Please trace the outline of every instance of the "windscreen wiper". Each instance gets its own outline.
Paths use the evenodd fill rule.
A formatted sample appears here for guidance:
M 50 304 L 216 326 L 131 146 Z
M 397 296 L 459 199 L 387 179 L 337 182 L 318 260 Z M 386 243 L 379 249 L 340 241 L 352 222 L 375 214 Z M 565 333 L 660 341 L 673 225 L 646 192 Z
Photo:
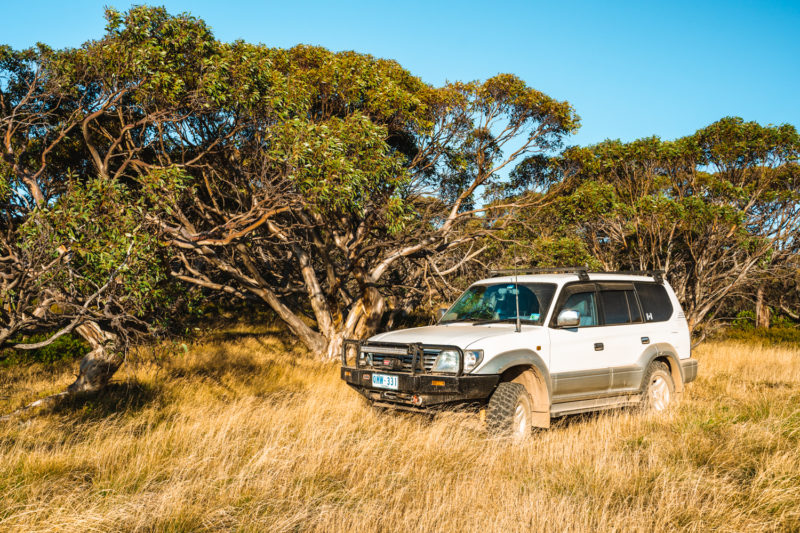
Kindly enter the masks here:
M 473 326 L 494 323 L 500 323 L 507 322 L 511 321 L 516 322 L 517 318 L 515 317 L 509 317 L 511 318 L 485 320 L 477 321 L 472 324 Z M 524 318 L 520 318 L 520 323 L 531 324 L 538 324 L 538 321 Z
M 478 318 L 471 316 L 476 313 L 474 311 L 469 313 L 468 313 L 463 316 L 456 319 L 438 322 L 438 324 L 444 324 L 458 322 L 471 322 L 479 319 Z

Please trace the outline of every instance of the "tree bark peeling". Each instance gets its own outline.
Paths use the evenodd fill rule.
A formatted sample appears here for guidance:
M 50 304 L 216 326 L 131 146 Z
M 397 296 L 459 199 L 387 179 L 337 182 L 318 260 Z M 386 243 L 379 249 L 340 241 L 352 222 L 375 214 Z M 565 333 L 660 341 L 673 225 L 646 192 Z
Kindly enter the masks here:
M 119 348 L 117 336 L 104 330 L 95 322 L 87 322 L 77 327 L 76 331 L 89 343 L 91 350 L 82 358 L 79 368 L 79 373 L 74 383 L 69 386 L 67 391 L 72 394 L 95 392 L 105 387 L 113 375 L 124 361 L 124 352 Z

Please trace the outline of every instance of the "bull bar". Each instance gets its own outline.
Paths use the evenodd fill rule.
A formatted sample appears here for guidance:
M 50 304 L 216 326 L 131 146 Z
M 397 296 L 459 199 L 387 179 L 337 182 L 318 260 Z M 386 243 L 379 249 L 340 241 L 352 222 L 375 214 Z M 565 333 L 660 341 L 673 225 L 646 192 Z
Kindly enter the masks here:
M 348 366 L 347 359 L 348 347 L 355 347 L 355 356 L 354 367 L 359 370 L 362 366 L 360 360 L 363 347 L 376 348 L 375 352 L 385 356 L 400 355 L 398 356 L 411 355 L 412 359 L 411 366 L 411 375 L 433 373 L 425 368 L 424 361 L 424 353 L 425 349 L 443 351 L 455 351 L 459 354 L 458 361 L 458 369 L 455 375 L 459 377 L 463 375 L 464 356 L 464 352 L 460 347 L 453 345 L 440 345 L 417 343 L 366 342 L 361 340 L 347 339 L 343 342 L 342 353 L 342 366 Z M 392 351 L 381 352 L 380 349 L 387 349 Z M 405 354 L 401 351 L 405 349 Z

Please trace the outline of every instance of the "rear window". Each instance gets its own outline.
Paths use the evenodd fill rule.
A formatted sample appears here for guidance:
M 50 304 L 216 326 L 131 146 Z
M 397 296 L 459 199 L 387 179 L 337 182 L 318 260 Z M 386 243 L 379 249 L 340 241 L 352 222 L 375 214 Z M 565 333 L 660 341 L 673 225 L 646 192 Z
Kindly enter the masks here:
M 654 283 L 635 283 L 635 287 L 638 294 L 644 316 L 646 322 L 655 322 L 668 320 L 672 316 L 673 307 L 665 287 L 663 285 Z

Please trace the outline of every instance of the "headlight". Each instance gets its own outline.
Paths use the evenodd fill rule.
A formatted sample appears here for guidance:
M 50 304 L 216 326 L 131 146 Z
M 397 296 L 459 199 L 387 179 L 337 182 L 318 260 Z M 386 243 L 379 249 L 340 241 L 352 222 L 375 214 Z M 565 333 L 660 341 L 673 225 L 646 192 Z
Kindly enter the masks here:
M 432 368 L 432 372 L 446 372 L 457 373 L 459 364 L 459 352 L 452 350 L 445 350 L 440 352 L 436 359 Z
M 464 364 L 463 371 L 468 372 L 475 368 L 482 360 L 483 356 L 483 350 L 469 350 L 464 352 Z

